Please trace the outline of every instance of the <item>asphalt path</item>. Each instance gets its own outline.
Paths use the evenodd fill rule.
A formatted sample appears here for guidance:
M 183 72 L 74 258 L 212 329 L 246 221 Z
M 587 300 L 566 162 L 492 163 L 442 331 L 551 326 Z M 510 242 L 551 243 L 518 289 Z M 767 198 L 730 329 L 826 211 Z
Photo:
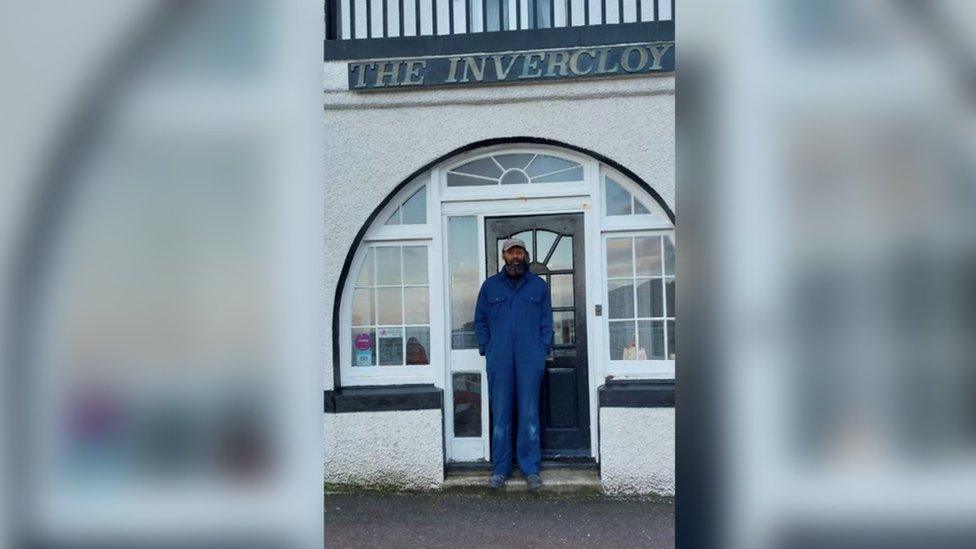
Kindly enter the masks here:
M 332 548 L 396 547 L 453 548 L 470 549 L 484 547 L 625 547 L 674 548 L 674 506 L 671 502 L 610 499 L 600 495 L 510 493 L 496 494 L 485 493 L 423 493 L 417 494 L 347 493 L 327 493 L 325 497 L 325 547 Z

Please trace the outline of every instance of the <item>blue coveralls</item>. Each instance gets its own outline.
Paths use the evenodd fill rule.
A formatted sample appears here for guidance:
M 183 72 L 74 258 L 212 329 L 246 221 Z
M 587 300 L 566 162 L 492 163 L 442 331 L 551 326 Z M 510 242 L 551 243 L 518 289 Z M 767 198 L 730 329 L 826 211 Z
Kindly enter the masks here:
M 517 458 L 520 469 L 524 475 L 539 474 L 541 457 L 539 415 L 540 389 L 553 332 L 552 312 L 548 285 L 542 278 L 528 271 L 521 277 L 510 279 L 503 266 L 499 273 L 486 279 L 479 292 L 475 314 L 476 335 L 480 353 L 487 358 L 487 374 L 493 426 L 491 454 L 494 474 L 510 476 L 512 468 L 511 434 L 514 408 L 517 399 L 518 419 Z

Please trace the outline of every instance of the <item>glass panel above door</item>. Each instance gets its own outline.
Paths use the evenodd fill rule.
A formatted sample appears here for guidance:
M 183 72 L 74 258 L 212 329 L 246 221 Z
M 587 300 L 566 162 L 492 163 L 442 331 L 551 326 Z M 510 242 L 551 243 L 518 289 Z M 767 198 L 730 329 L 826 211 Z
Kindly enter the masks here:
M 573 161 L 551 155 L 526 153 L 514 153 L 480 158 L 466 163 L 449 170 L 447 174 L 447 187 L 478 186 L 504 184 L 568 183 L 583 181 L 584 174 L 582 165 Z

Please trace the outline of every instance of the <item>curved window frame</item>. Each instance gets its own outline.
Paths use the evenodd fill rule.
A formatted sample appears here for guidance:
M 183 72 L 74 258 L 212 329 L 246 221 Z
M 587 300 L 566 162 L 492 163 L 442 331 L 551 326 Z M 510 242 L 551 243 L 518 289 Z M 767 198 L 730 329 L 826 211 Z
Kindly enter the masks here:
M 420 383 L 435 383 L 438 364 L 444 363 L 443 344 L 444 320 L 438 313 L 443 307 L 443 301 L 436 289 L 443 279 L 441 268 L 439 209 L 437 185 L 430 184 L 431 178 L 429 172 L 417 177 L 402 188 L 374 219 L 363 240 L 359 243 L 341 295 L 339 336 L 340 358 L 339 369 L 342 386 L 394 385 Z M 428 355 L 429 363 L 425 365 L 369 366 L 352 366 L 352 301 L 359 274 L 365 262 L 369 249 L 384 245 L 407 246 L 425 246 L 427 250 L 428 297 L 430 336 Z M 427 191 L 427 219 L 425 224 L 385 225 L 389 216 L 423 186 Z
M 519 213 L 536 214 L 546 210 L 525 210 L 525 204 L 536 198 L 538 203 L 563 204 L 575 202 L 587 217 L 587 235 L 588 273 L 599 275 L 594 286 L 587 289 L 589 308 L 588 315 L 591 383 L 598 384 L 608 376 L 618 379 L 675 379 L 675 360 L 648 360 L 610 361 L 605 244 L 607 237 L 628 234 L 674 234 L 674 226 L 666 210 L 643 188 L 615 169 L 589 156 L 548 145 L 507 144 L 485 147 L 457 155 L 423 173 L 399 190 L 376 216 L 356 250 L 341 296 L 339 324 L 340 386 L 431 384 L 445 389 L 451 369 L 448 360 L 450 337 L 448 302 L 448 277 L 445 257 L 447 216 L 481 214 L 478 202 L 491 200 L 495 204 L 512 204 L 512 216 Z M 369 247 L 384 243 L 407 245 L 423 244 L 428 247 L 430 326 L 429 365 L 352 367 L 351 304 L 354 287 Z M 480 158 L 509 153 L 547 154 L 578 163 L 583 166 L 583 178 L 580 182 L 448 187 L 446 171 Z M 648 214 L 608 216 L 605 211 L 605 179 L 608 175 L 646 207 Z M 385 225 L 388 217 L 422 186 L 426 186 L 427 223 L 414 225 Z M 595 317 L 593 304 L 603 304 L 604 315 Z
M 441 199 L 445 201 L 472 200 L 493 200 L 511 198 L 540 198 L 545 197 L 588 194 L 588 183 L 594 175 L 598 167 L 594 160 L 559 148 L 548 146 L 520 146 L 516 145 L 487 147 L 459 155 L 435 170 L 437 177 L 433 178 L 440 188 Z M 469 162 L 502 154 L 544 154 L 579 164 L 583 167 L 583 177 L 578 181 L 547 183 L 498 184 L 479 186 L 447 186 L 447 173 Z

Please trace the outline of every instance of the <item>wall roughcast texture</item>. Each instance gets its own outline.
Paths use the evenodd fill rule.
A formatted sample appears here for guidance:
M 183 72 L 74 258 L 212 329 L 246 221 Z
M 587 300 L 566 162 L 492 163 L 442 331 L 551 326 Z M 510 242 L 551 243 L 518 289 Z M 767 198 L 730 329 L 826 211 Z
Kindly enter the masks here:
M 442 424 L 441 409 L 426 410 L 325 414 L 325 478 L 327 483 L 355 485 L 361 487 L 408 489 L 425 489 L 438 488 L 443 484 Z
M 650 495 L 673 496 L 675 492 L 675 417 L 674 408 L 619 408 L 605 407 L 600 409 L 600 432 L 601 478 L 605 493 L 612 495 Z

